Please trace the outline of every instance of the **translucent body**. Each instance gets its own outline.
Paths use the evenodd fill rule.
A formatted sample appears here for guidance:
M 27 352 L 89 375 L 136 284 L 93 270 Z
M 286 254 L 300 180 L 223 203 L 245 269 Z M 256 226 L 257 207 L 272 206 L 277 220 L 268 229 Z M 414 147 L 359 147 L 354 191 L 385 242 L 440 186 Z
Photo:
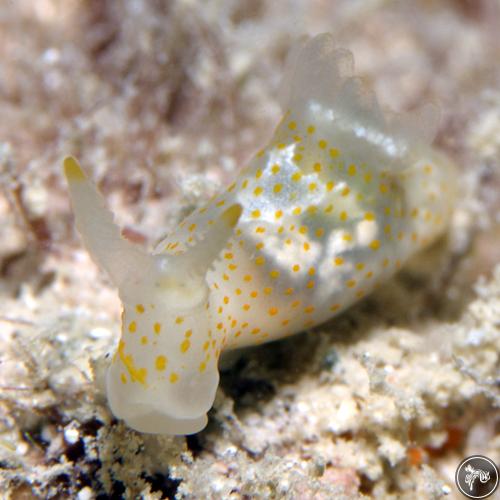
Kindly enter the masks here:
M 366 295 L 381 281 L 398 270 L 409 257 L 441 234 L 447 225 L 455 199 L 454 165 L 429 147 L 429 133 L 435 119 L 433 108 L 426 108 L 419 116 L 389 119 L 380 112 L 375 97 L 363 90 L 358 79 L 352 76 L 351 54 L 335 48 L 329 35 L 320 35 L 306 43 L 292 55 L 282 92 L 286 113 L 267 148 L 259 152 L 231 186 L 181 223 L 176 231 L 158 245 L 150 257 L 119 238 L 95 238 L 107 232 L 101 227 L 108 219 L 84 212 L 89 205 L 105 211 L 84 175 L 72 164 L 66 164 L 79 231 L 96 260 L 107 269 L 119 287 L 124 306 L 122 339 L 108 376 L 108 395 L 112 411 L 133 427 L 144 432 L 191 433 L 203 428 L 218 385 L 217 361 L 224 350 L 278 339 L 321 323 Z M 110 249 L 122 256 L 123 264 L 110 256 Z

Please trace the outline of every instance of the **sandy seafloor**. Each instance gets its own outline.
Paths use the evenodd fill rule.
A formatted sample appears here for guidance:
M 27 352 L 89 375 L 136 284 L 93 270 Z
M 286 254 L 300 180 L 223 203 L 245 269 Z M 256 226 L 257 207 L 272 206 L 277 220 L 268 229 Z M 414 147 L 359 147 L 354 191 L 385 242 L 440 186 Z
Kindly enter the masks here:
M 481 453 L 500 463 L 500 195 L 500 2 L 493 0 L 278 0 L 158 1 L 134 0 L 1 0 L 0 9 L 0 485 L 2 498 L 156 498 L 203 499 L 460 498 L 452 480 L 458 463 L 467 455 Z M 108 361 L 118 342 L 120 306 L 114 289 L 89 258 L 73 228 L 67 193 L 61 173 L 61 157 L 73 152 L 101 188 L 130 239 L 150 247 L 185 215 L 234 178 L 247 159 L 268 139 L 280 117 L 279 88 L 286 53 L 300 35 L 327 31 L 354 53 L 358 72 L 374 87 L 383 106 L 405 111 L 428 101 L 440 101 L 443 112 L 436 143 L 459 164 L 460 197 L 449 235 L 415 260 L 388 283 L 347 312 L 311 332 L 249 350 L 224 373 L 207 429 L 191 438 L 144 435 L 131 430 L 110 415 L 102 382 Z

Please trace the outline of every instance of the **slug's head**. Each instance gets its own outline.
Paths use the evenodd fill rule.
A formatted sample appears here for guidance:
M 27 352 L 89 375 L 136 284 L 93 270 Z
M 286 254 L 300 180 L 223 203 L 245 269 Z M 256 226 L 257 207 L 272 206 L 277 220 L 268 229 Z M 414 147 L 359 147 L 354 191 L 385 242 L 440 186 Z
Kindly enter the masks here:
M 101 197 L 73 158 L 65 159 L 65 170 L 69 185 L 77 227 L 92 257 L 109 275 L 118 288 L 123 305 L 122 335 L 107 378 L 108 401 L 114 415 L 125 420 L 130 427 L 143 432 L 175 434 L 188 434 L 200 431 L 207 423 L 206 413 L 212 406 L 219 378 L 217 365 L 219 349 L 218 340 L 212 336 L 208 314 L 209 292 L 205 277 L 208 269 L 228 241 L 241 213 L 241 205 L 235 204 L 222 213 L 208 231 L 200 237 L 198 243 L 178 255 L 149 255 L 123 239 Z

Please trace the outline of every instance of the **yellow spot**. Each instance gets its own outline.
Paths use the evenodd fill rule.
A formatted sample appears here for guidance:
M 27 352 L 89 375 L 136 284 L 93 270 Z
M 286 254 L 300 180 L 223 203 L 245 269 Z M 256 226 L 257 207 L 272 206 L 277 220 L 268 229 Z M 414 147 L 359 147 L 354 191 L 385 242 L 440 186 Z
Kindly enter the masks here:
M 258 296 L 258 292 L 256 291 L 252 291 L 250 294 L 250 295 L 252 298 L 256 298 Z
M 326 188 L 328 192 L 332 191 L 335 185 L 336 184 L 332 181 L 329 181 L 328 183 L 327 181 Z
M 324 141 L 323 139 L 319 141 L 318 140 L 318 144 L 319 148 L 324 149 L 327 147 L 327 143 L 325 139 Z
M 304 311 L 306 314 L 310 314 L 314 312 L 315 310 L 314 306 L 308 306 L 304 308 Z
M 127 383 L 127 379 L 125 374 L 123 372 L 120 377 L 122 383 L 125 384 Z
M 242 306 L 243 310 L 248 311 L 250 309 L 250 305 L 249 304 L 245 304 Z
M 317 186 L 317 184 L 315 183 L 310 183 L 308 187 L 309 191 L 312 192 L 316 190 Z
M 296 264 L 292 267 L 292 269 L 294 272 L 298 272 L 300 269 L 300 265 Z
M 314 288 L 315 284 L 314 280 L 312 280 L 307 283 L 306 288 L 310 289 L 313 288 Z
M 342 239 L 347 242 L 351 242 L 352 240 L 353 239 L 351 234 L 349 233 L 345 233 L 344 235 L 343 233 Z
M 275 213 L 275 218 L 278 219 L 282 217 L 283 215 L 283 211 L 281 210 L 277 210 Z
M 337 158 L 338 157 L 340 153 L 338 149 L 334 148 L 331 148 L 329 152 L 331 157 L 333 158 Z
M 274 164 L 271 169 L 272 173 L 273 174 L 275 175 L 279 173 L 280 171 L 280 166 L 278 164 Z
M 256 170 L 256 172 L 255 176 L 258 180 L 262 175 L 262 168 L 261 170 L 260 168 Z
M 70 156 L 65 158 L 63 162 L 65 175 L 69 181 L 83 181 L 87 179 L 87 178 L 76 159 Z
M 316 130 L 314 126 L 313 125 L 309 125 L 307 128 L 307 132 L 310 134 L 313 134 L 315 131 Z
M 290 123 L 289 121 L 288 128 L 291 130 L 295 130 L 297 127 L 297 125 L 295 121 L 291 121 Z
M 302 208 L 300 207 L 295 207 L 292 212 L 294 216 L 295 215 L 300 215 L 302 211 Z
M 157 322 L 155 323 L 154 324 L 153 329 L 155 334 L 159 334 L 161 331 L 161 324 Z
M 300 234 L 304 234 L 307 233 L 307 227 L 305 226 L 301 226 L 298 231 Z
M 282 320 L 281 324 L 283 325 L 281 326 L 287 326 L 289 322 L 289 319 L 286 319 Z
M 324 234 L 324 229 L 322 228 L 317 228 L 315 232 L 316 237 L 321 238 Z
M 270 295 L 272 292 L 272 288 L 270 287 L 265 287 L 263 290 L 265 295 Z
M 200 363 L 199 368 L 199 372 L 202 373 L 206 370 L 206 362 L 204 361 Z
M 218 207 L 220 207 L 224 205 L 225 204 L 225 200 L 221 200 L 217 202 L 216 205 Z
M 180 316 L 178 317 L 177 317 L 175 321 L 177 325 L 178 324 L 182 324 L 184 320 L 184 318 Z
M 273 189 L 274 193 L 276 193 L 276 194 L 280 192 L 281 192 L 282 188 L 282 185 L 280 184 L 276 184 Z
M 223 220 L 229 227 L 233 228 L 237 223 L 242 212 L 242 206 L 236 203 L 225 210 L 220 216 L 221 220 Z
M 146 345 L 148 342 L 148 338 L 146 336 L 142 336 L 141 339 L 141 343 L 142 345 Z
M 258 334 L 260 332 L 260 328 L 255 328 L 251 330 L 251 334 L 254 335 Z
M 333 206 L 334 205 L 330 204 L 326 207 L 325 206 L 324 212 L 327 213 L 327 214 L 332 212 L 333 210 Z
M 382 194 L 386 194 L 387 193 L 389 189 L 387 184 L 383 183 L 382 182 L 379 186 L 379 189 Z
M 144 313 L 145 309 L 143 305 L 142 304 L 138 304 L 137 303 L 136 308 L 137 313 L 141 314 Z
M 244 189 L 248 186 L 248 179 L 245 179 L 242 183 L 241 188 Z
M 255 231 L 257 233 L 263 233 L 265 232 L 265 228 L 261 226 L 258 226 Z
M 301 172 L 295 172 L 291 177 L 292 181 L 297 182 L 299 182 L 301 180 L 302 176 Z
M 284 293 L 286 295 L 292 295 L 294 293 L 294 289 L 292 288 L 287 288 Z
M 286 145 L 283 143 L 279 143 L 278 145 L 277 143 L 277 148 L 280 149 L 285 149 Z
M 341 306 L 339 305 L 341 304 L 334 304 L 330 307 L 330 311 L 335 312 L 339 310 Z
M 231 253 L 229 252 L 224 254 L 225 259 L 229 260 L 233 259 L 234 255 Z
M 357 171 L 356 165 L 352 164 L 348 166 L 347 173 L 351 176 L 355 176 Z
M 260 210 L 256 209 L 251 212 L 251 216 L 254 218 L 258 218 L 262 215 L 261 214 Z
M 304 242 L 303 247 L 304 250 L 307 251 L 310 249 L 310 244 L 308 242 Z
M 334 262 L 336 266 L 340 266 L 344 263 L 344 259 L 341 257 L 335 257 L 334 260 Z
M 315 275 L 316 271 L 314 267 L 311 267 L 308 271 L 308 275 L 313 276 Z
M 298 153 L 297 153 L 293 155 L 292 159 L 297 162 L 300 162 L 301 161 L 303 157 L 302 154 Z
M 349 280 L 346 282 L 346 286 L 349 288 L 352 288 L 356 286 L 356 280 Z
M 432 172 L 432 166 L 428 165 L 424 166 L 424 172 L 427 174 L 431 174 Z
M 369 245 L 372 250 L 378 250 L 380 247 L 380 241 L 378 240 L 373 240 Z
M 368 172 L 369 173 L 365 173 L 363 177 L 365 182 L 368 183 L 370 183 L 372 180 L 372 174 Z
M 319 163 L 315 163 L 313 167 L 313 170 L 318 173 L 321 172 L 322 168 L 321 164 Z
M 238 288 L 235 290 L 235 294 L 237 295 L 241 295 L 242 293 L 242 292 L 240 288 Z
M 252 276 L 250 275 L 245 275 L 244 277 L 244 281 L 249 282 L 252 280 Z
M 346 221 L 348 217 L 346 211 L 342 211 L 340 214 L 340 220 L 345 221 Z
M 179 376 L 176 372 L 172 372 L 169 377 L 170 383 L 175 383 L 179 380 Z
M 386 224 L 384 228 L 384 232 L 389 235 L 391 233 L 392 229 L 390 224 Z
M 268 311 L 269 315 L 272 316 L 276 315 L 278 313 L 278 309 L 275 307 L 271 307 Z
M 263 188 L 260 186 L 259 186 L 255 188 L 254 193 L 255 196 L 260 196 L 263 192 Z
M 181 343 L 180 348 L 181 352 L 184 353 L 185 353 L 189 350 L 190 346 L 190 341 L 187 339 L 186 339 Z
M 363 270 L 365 266 L 365 264 L 363 263 L 357 263 L 355 267 L 356 267 L 357 270 Z
M 301 303 L 300 300 L 294 300 L 296 301 L 292 302 L 291 306 L 292 308 L 296 308 L 301 305 L 299 304 Z
M 160 371 L 164 371 L 167 365 L 167 359 L 165 356 L 161 355 L 160 355 L 156 357 L 155 362 L 155 366 L 156 370 Z
M 344 196 L 342 197 L 348 196 L 350 192 L 350 189 L 347 185 L 341 192 L 341 196 Z
M 272 270 L 270 273 L 270 277 L 274 279 L 276 279 L 280 276 L 280 272 L 276 270 Z
M 262 256 L 260 256 L 255 259 L 255 263 L 258 265 L 263 265 L 265 262 L 265 258 Z
M 118 354 L 120 359 L 126 368 L 130 376 L 132 382 L 136 381 L 144 385 L 146 384 L 147 372 L 146 368 L 136 368 L 133 359 L 132 355 L 125 355 L 124 348 L 125 350 L 125 343 L 122 341 L 120 341 L 118 347 Z
M 137 329 L 137 325 L 135 321 L 132 321 L 129 325 L 128 329 L 130 333 L 135 333 Z
M 195 223 L 194 223 L 190 225 L 188 229 L 191 232 L 193 232 L 196 228 L 197 227 Z
M 372 212 L 366 212 L 364 216 L 364 219 L 370 221 L 376 220 L 375 219 L 375 214 Z

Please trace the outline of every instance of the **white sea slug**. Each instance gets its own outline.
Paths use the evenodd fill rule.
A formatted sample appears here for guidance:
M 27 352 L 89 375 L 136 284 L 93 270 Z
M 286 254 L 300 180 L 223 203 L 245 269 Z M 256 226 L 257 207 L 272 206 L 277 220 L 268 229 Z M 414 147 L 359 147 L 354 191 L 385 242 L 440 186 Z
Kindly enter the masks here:
M 67 158 L 64 163 L 78 229 L 92 257 L 107 272 L 118 289 L 124 308 L 121 340 L 107 376 L 107 393 L 112 412 L 137 431 L 186 435 L 203 429 L 219 383 L 218 360 L 222 351 L 279 339 L 322 323 L 361 298 L 398 269 L 413 254 L 434 240 L 447 226 L 455 199 L 455 167 L 446 157 L 430 148 L 437 120 L 432 106 L 415 116 L 399 117 L 382 113 L 373 94 L 364 90 L 359 78 L 353 75 L 352 54 L 335 46 L 330 35 L 320 35 L 303 43 L 290 58 L 281 95 L 285 114 L 268 146 L 257 154 L 234 182 L 205 206 L 190 215 L 150 255 L 122 237 L 103 201 L 74 158 Z

